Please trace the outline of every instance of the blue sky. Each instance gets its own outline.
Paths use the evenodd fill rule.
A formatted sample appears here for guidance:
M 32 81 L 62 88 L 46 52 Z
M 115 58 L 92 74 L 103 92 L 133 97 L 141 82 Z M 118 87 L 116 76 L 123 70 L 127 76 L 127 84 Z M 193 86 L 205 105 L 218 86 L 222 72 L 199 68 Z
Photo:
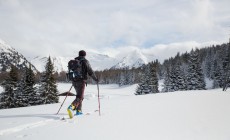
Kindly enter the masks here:
M 94 52 L 98 52 L 112 55 L 119 54 L 119 52 L 133 48 L 148 52 L 163 52 L 166 50 L 178 51 L 191 49 L 191 46 L 197 47 L 201 47 L 208 44 L 217 43 L 223 43 L 227 42 L 230 35 L 230 1 L 228 0 L 134 0 L 44 0 L 0 0 L 0 38 L 5 41 L 21 53 L 28 57 L 32 57 L 38 55 L 47 55 L 68 56 L 81 49 Z

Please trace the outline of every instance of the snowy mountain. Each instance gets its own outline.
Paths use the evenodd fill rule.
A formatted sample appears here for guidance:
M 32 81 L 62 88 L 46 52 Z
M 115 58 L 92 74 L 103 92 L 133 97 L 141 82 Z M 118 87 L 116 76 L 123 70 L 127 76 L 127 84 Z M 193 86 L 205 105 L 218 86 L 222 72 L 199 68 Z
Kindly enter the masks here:
M 51 59 L 54 64 L 54 67 L 55 71 L 59 72 L 64 71 L 68 70 L 67 69 L 67 65 L 68 61 L 69 60 L 72 58 L 64 57 L 52 57 L 51 55 Z M 47 62 L 48 58 L 49 57 L 41 56 L 37 56 L 33 58 L 30 58 L 31 63 L 33 63 L 40 72 L 45 71 L 45 66 Z M 66 64 L 66 69 L 65 67 Z
M 135 50 L 133 51 L 126 53 L 128 54 L 123 54 L 122 60 L 121 57 L 114 58 L 109 56 L 105 54 L 101 54 L 93 52 L 87 52 L 86 60 L 90 60 L 89 61 L 91 65 L 94 70 L 114 69 L 123 68 L 136 68 L 148 63 L 148 62 L 152 61 L 152 57 L 142 53 L 140 50 Z M 41 72 L 45 70 L 45 67 L 48 56 L 36 56 L 33 58 L 28 58 L 28 60 L 21 54 L 16 51 L 15 49 L 8 45 L 3 41 L 0 40 L 0 70 L 3 71 L 9 70 L 10 66 L 10 64 L 12 64 L 16 66 L 20 69 L 21 69 L 26 66 L 30 66 L 29 65 L 31 61 L 32 67 L 33 71 L 39 71 Z M 67 65 L 69 60 L 73 59 L 78 56 L 78 52 L 74 51 L 72 56 L 62 57 L 64 56 L 51 56 L 51 60 L 53 61 L 54 65 L 55 71 L 59 72 L 68 70 Z
M 86 59 L 89 60 L 89 61 L 91 65 L 94 70 L 114 69 L 127 68 L 136 68 L 148 63 L 148 62 L 153 61 L 153 57 L 152 56 L 148 56 L 137 50 L 133 51 L 132 51 L 124 55 L 123 53 L 124 58 L 123 56 L 122 60 L 120 57 L 114 58 L 104 54 L 101 54 L 93 52 L 87 52 L 87 54 Z M 54 64 L 55 70 L 59 72 L 68 70 L 67 65 L 69 60 L 73 59 L 79 55 L 74 55 L 72 56 L 65 57 L 59 56 L 51 56 L 51 58 Z M 36 57 L 31 59 L 31 61 L 36 67 L 39 71 L 44 71 L 47 58 L 47 57 L 38 56 Z M 74 52 L 74 54 L 79 54 L 76 52 Z
M 91 52 L 87 52 L 87 54 L 86 59 L 89 60 L 89 61 L 91 65 L 94 70 L 102 70 L 107 69 L 111 67 L 112 67 L 117 60 L 114 58 L 110 57 L 107 55 L 99 54 Z M 67 71 L 68 69 L 67 65 L 69 60 L 73 59 L 79 55 L 74 55 L 72 56 L 65 57 L 59 56 L 51 56 L 51 60 L 53 61 L 54 65 L 54 67 L 55 71 L 59 72 L 63 71 Z M 31 61 L 36 67 L 39 71 L 44 71 L 45 69 L 45 65 L 48 57 L 44 57 L 38 56 L 36 57 L 31 59 Z M 77 54 L 79 53 L 74 53 Z
M 136 68 L 142 66 L 143 64 L 147 64 L 150 60 L 144 54 L 139 51 L 135 50 L 135 51 L 130 52 L 123 57 L 123 59 L 118 58 L 114 58 L 107 55 L 95 53 L 93 52 L 87 52 L 87 54 L 86 59 L 89 60 L 89 61 L 91 65 L 94 70 L 114 69 L 125 68 Z M 67 65 L 69 60 L 73 59 L 78 56 L 76 55 L 75 57 L 74 55 L 71 57 L 64 57 L 58 56 L 60 57 L 52 56 L 51 57 L 52 59 L 54 64 L 55 70 L 59 72 L 68 70 Z M 31 60 L 31 61 L 36 67 L 39 71 L 44 71 L 44 67 L 46 63 L 47 57 L 42 57 L 38 56 L 32 59 Z M 74 54 L 79 54 L 77 53 L 76 53 Z
M 107 55 L 94 53 L 89 53 L 89 56 L 88 54 L 87 58 L 90 62 L 91 65 L 93 69 L 98 70 L 102 70 L 111 68 L 114 64 L 115 63 L 118 61 L 116 58 L 111 57 Z
M 18 69 L 22 69 L 26 67 L 29 67 L 30 63 L 23 55 L 18 52 L 13 48 L 0 39 L 0 72 L 3 71 L 9 71 L 10 69 L 11 64 L 12 64 L 18 68 Z M 32 65 L 32 70 L 35 72 L 37 72 L 37 70 L 32 64 L 31 67 Z
M 128 54 L 126 55 L 128 56 L 123 57 L 123 59 L 119 61 L 116 65 L 114 65 L 111 69 L 129 68 L 137 68 L 143 65 L 143 64 L 147 64 L 148 63 L 148 59 L 147 58 L 144 54 L 137 50 L 136 50 L 134 51 L 133 51 Z

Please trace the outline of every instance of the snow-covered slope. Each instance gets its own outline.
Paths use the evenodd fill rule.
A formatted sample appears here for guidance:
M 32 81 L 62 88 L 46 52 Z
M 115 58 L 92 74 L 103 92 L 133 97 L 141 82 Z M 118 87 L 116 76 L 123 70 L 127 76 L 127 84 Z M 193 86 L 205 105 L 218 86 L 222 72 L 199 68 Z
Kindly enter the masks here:
M 75 117 L 71 120 L 60 121 L 60 118 L 67 116 L 66 108 L 72 101 L 75 97 L 68 97 L 61 110 L 59 115 L 55 115 L 65 97 L 60 97 L 60 103 L 56 104 L 10 109 L 0 110 L 0 140 L 48 140 L 52 139 L 57 140 L 73 139 L 86 140 L 229 140 L 230 136 L 230 90 L 223 92 L 219 89 L 211 90 L 184 91 L 171 93 L 164 93 L 136 96 L 132 93 L 135 91 L 136 85 L 129 86 L 120 88 L 116 85 L 100 85 L 101 117 L 94 111 L 98 109 L 97 88 L 95 85 L 88 85 L 85 94 L 85 98 L 83 102 L 83 111 L 86 115 Z M 71 84 L 59 84 L 58 87 L 61 93 L 70 89 Z
M 3 52 L 8 52 L 9 53 L 13 51 L 11 50 L 14 50 L 12 47 L 7 44 L 2 40 L 0 38 L 0 51 Z
M 11 64 L 12 64 L 18 68 L 18 69 L 22 69 L 26 67 L 26 66 L 29 67 L 30 63 L 23 55 L 19 53 L 13 48 L 9 45 L 0 39 L 0 71 L 9 71 L 10 69 Z M 31 67 L 32 65 L 32 70 L 35 72 L 37 72 L 37 70 L 32 64 Z
M 148 60 L 145 55 L 140 52 L 140 51 L 135 50 L 133 51 L 128 54 L 126 55 L 128 56 L 122 57 L 124 58 L 117 63 L 117 64 L 112 67 L 112 69 L 127 68 L 137 68 L 143 65 L 143 64 L 147 64 L 148 62 Z
M 89 61 L 91 65 L 94 70 L 101 70 L 108 69 L 117 62 L 117 60 L 113 58 L 106 55 L 89 52 L 87 52 L 87 54 L 86 59 L 89 60 Z M 73 56 L 66 57 L 58 56 L 51 56 L 51 58 L 54 64 L 55 71 L 61 72 L 62 71 L 67 71 L 68 69 L 67 65 L 68 65 L 69 60 L 73 59 L 78 56 L 77 55 L 73 55 Z M 45 66 L 47 59 L 47 57 L 44 57 L 38 56 L 36 57 L 31 59 L 31 61 L 36 67 L 39 71 L 43 71 L 45 70 Z
M 55 71 L 59 72 L 63 71 L 67 71 L 67 65 L 69 60 L 74 59 L 71 57 L 52 57 L 51 55 L 51 59 L 54 65 L 54 67 Z M 31 63 L 33 63 L 40 72 L 45 71 L 45 66 L 47 62 L 48 58 L 49 57 L 37 56 L 31 59 Z
M 98 70 L 102 70 L 111 68 L 118 60 L 115 58 L 111 57 L 107 55 L 94 53 L 89 53 L 89 55 L 87 55 L 87 59 L 90 61 L 90 65 L 91 64 L 93 69 Z

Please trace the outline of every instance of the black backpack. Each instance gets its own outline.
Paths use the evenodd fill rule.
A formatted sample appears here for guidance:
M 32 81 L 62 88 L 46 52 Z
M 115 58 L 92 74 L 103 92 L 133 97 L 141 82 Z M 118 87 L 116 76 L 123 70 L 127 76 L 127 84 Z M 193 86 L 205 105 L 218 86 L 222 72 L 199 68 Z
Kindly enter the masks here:
M 68 68 L 67 79 L 68 81 L 72 81 L 80 79 L 83 79 L 84 77 L 84 73 L 82 64 L 85 59 L 81 58 L 83 59 L 77 60 L 79 59 L 71 60 L 68 62 Z

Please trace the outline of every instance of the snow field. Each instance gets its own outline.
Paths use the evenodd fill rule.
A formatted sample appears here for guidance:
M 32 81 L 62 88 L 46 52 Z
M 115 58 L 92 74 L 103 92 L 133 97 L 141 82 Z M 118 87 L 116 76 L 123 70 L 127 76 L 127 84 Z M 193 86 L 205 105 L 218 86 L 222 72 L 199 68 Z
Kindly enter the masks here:
M 100 85 L 101 117 L 96 110 L 98 110 L 97 89 L 97 85 L 87 85 L 85 93 L 85 98 L 83 102 L 83 112 L 90 115 L 77 116 L 73 119 L 59 120 L 63 117 L 67 117 L 66 109 L 75 97 L 68 97 L 61 110 L 59 115 L 55 115 L 65 97 L 60 97 L 60 103 L 56 104 L 35 106 L 29 107 L 10 109 L 0 110 L 0 140 L 30 139 L 37 140 L 48 140 L 52 139 L 59 140 L 67 139 L 106 140 L 141 140 L 139 139 L 151 140 L 155 139 L 160 140 L 230 140 L 230 91 L 223 92 L 219 89 L 202 91 L 183 91 L 171 93 L 163 93 L 138 96 L 133 95 L 137 85 L 122 87 L 121 88 L 116 85 Z M 58 83 L 58 88 L 60 92 L 64 92 L 70 89 L 71 84 Z M 75 93 L 74 88 L 70 91 Z

